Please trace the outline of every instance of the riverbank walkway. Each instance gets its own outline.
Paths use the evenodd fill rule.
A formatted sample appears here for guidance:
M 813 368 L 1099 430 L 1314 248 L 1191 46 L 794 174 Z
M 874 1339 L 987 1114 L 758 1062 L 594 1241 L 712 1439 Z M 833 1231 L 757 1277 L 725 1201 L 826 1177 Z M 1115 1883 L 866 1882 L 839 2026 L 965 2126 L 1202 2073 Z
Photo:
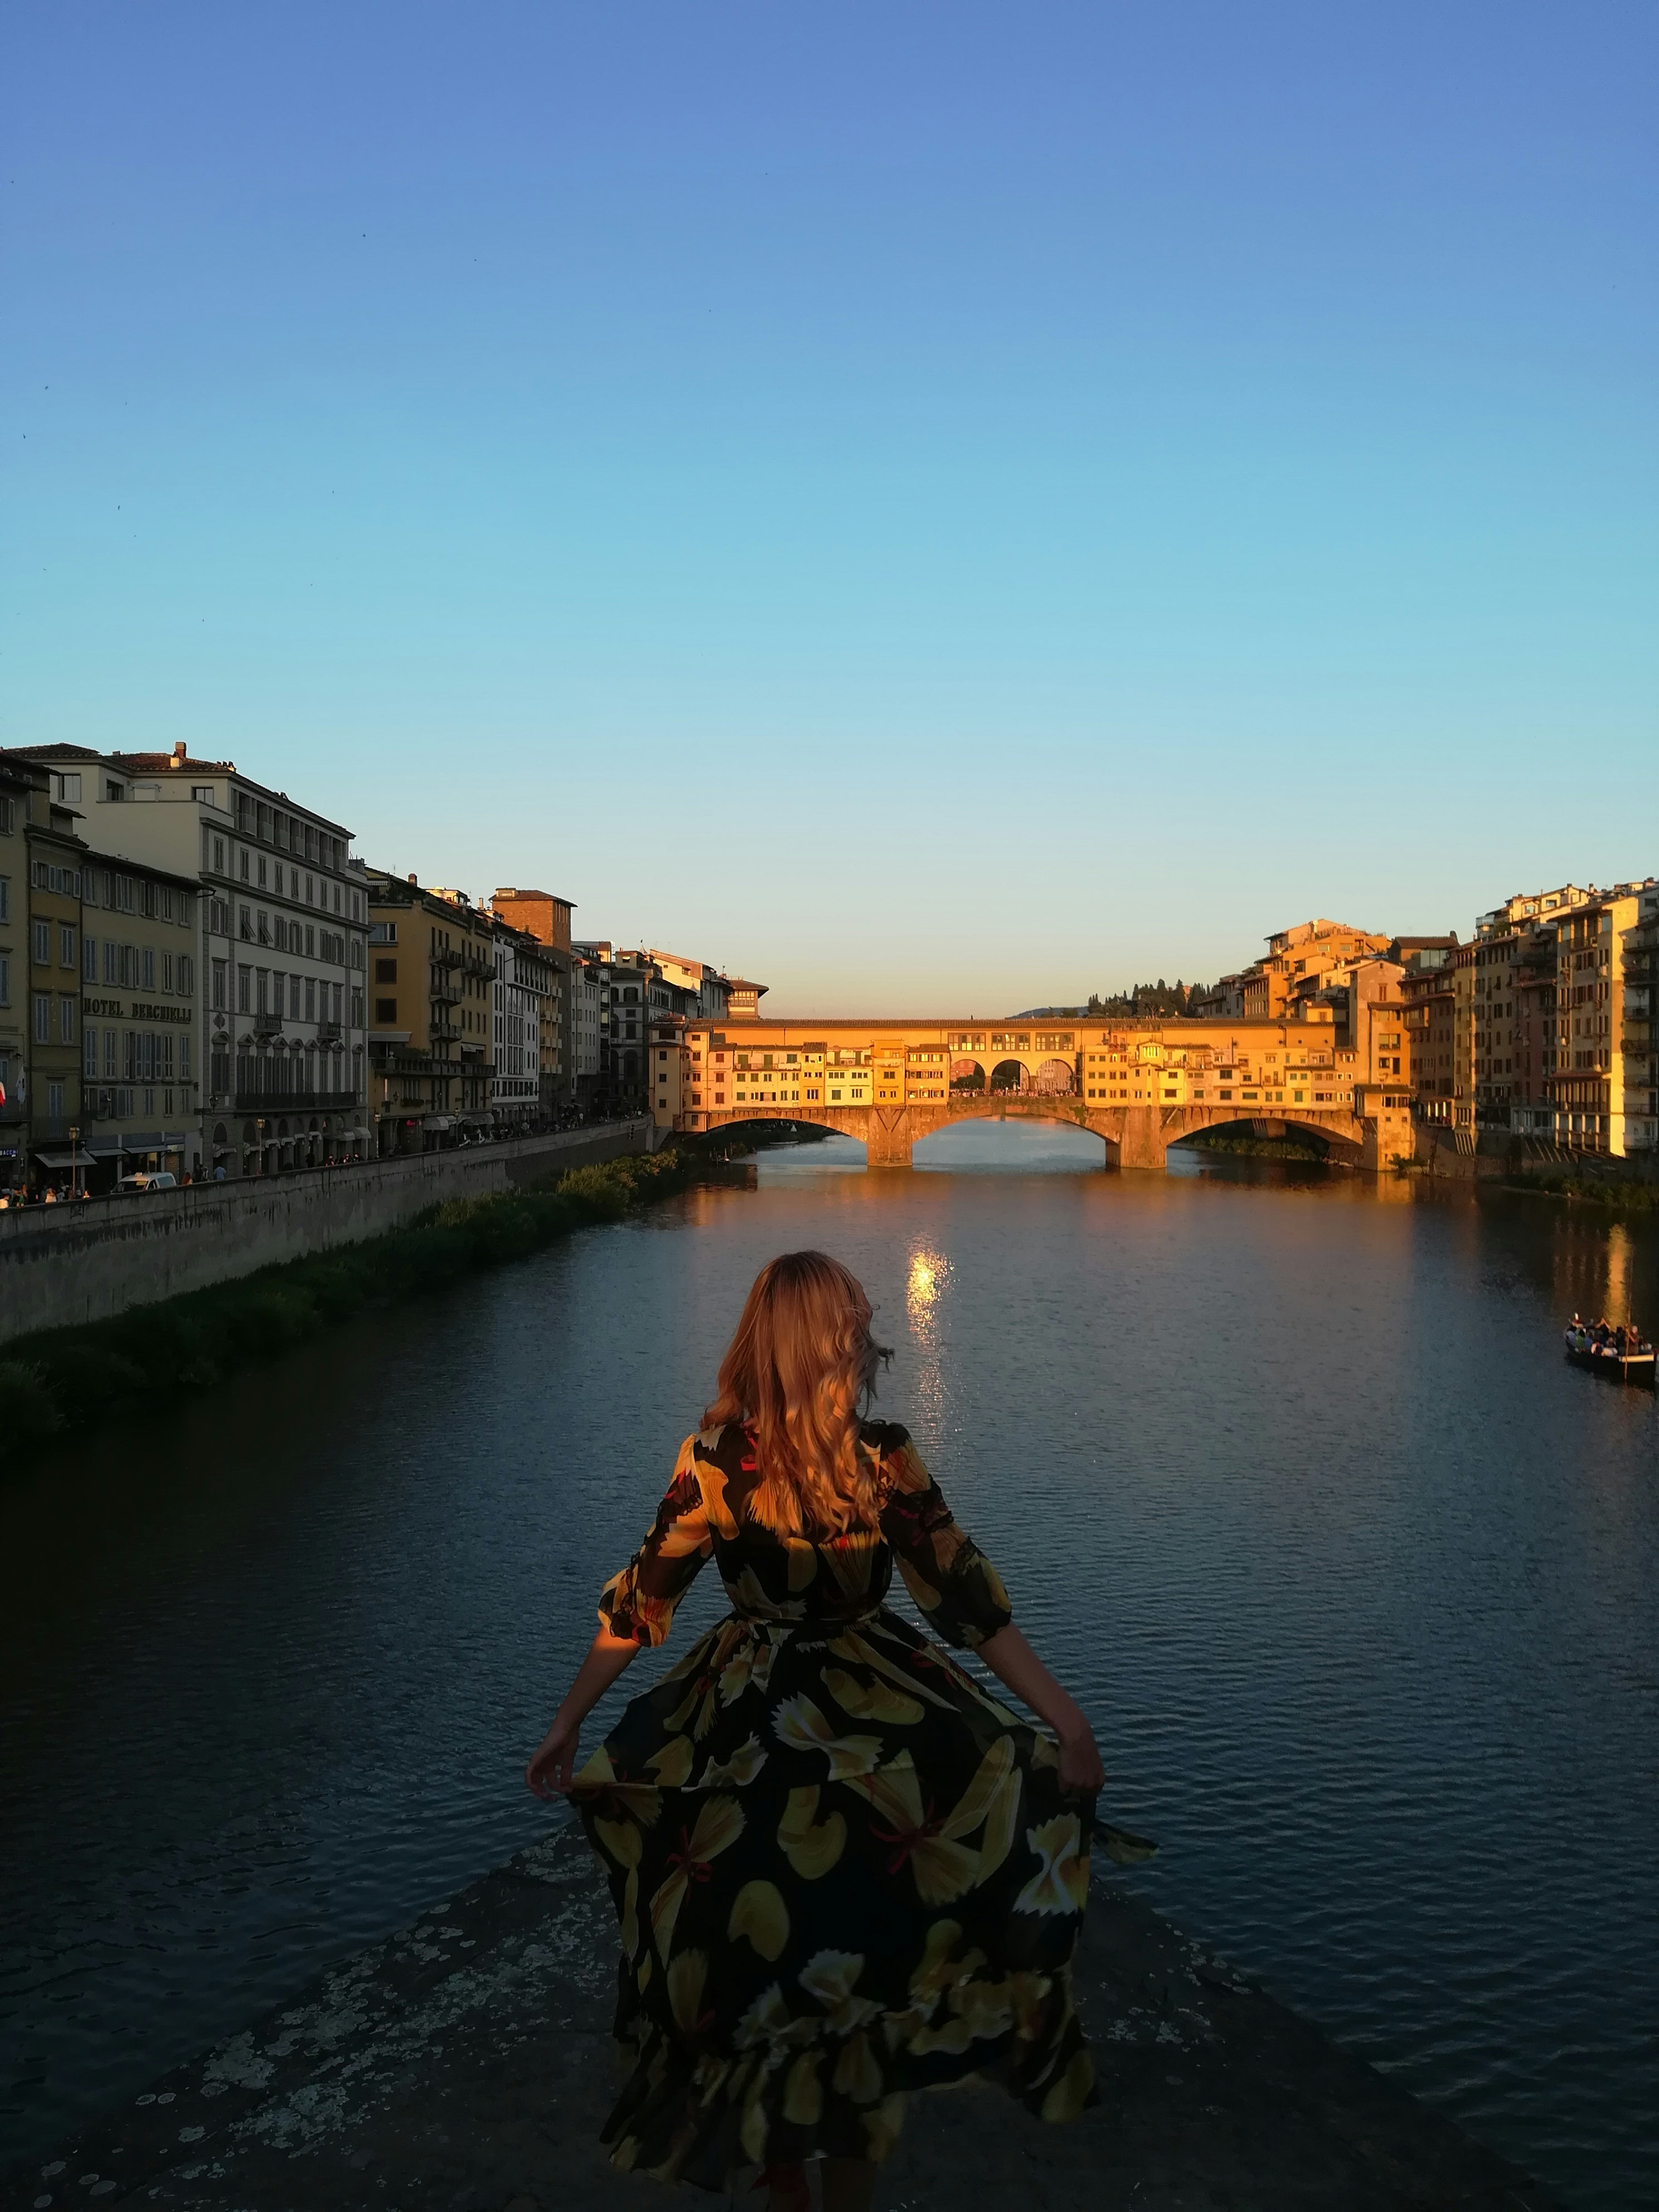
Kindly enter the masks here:
M 608 2031 L 615 1991 L 616 1932 L 609 1900 L 579 1830 L 568 1825 L 398 1935 L 364 1951 L 205 2058 L 180 2069 L 0 2186 L 0 2208 L 142 2207 L 149 2212 L 590 2212 L 763 2206 L 763 2195 L 714 2196 L 615 2173 L 596 2138 L 619 2077 Z M 1138 2212 L 1544 2212 L 1555 2202 L 1522 2173 L 1348 2055 L 1112 1882 L 1097 1882 L 1079 1961 L 1079 1992 L 1101 2068 L 1102 2105 L 1073 2126 L 1043 2128 L 994 2089 L 976 2084 L 914 2100 L 902 2142 L 878 2183 L 877 2212 L 1074 2212 L 1119 2206 Z

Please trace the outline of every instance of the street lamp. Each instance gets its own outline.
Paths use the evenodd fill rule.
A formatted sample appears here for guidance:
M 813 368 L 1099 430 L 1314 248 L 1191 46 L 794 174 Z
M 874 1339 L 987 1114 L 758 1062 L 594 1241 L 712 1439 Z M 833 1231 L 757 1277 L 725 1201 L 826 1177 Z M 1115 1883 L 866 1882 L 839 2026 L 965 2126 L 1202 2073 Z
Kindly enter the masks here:
M 71 1142 L 71 1199 L 76 1195 L 76 1185 L 78 1181 L 77 1156 L 79 1125 L 71 1125 L 69 1131 Z
M 258 1117 L 256 1121 L 258 1146 L 258 1164 L 257 1171 L 262 1176 L 265 1171 L 264 1155 L 264 1121 L 263 1117 Z

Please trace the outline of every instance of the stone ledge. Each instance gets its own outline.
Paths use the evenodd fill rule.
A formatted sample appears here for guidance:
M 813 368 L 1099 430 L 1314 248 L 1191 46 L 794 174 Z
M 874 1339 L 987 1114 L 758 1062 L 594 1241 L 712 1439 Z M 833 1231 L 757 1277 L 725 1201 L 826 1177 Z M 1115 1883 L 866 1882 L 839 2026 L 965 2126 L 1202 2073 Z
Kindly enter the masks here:
M 568 1825 L 394 1936 L 357 1954 L 264 2019 L 0 2184 L 0 2212 L 40 2205 L 154 2208 L 167 2212 L 346 2212 L 370 2204 L 409 2212 L 649 2212 L 655 2205 L 760 2205 L 616 2174 L 596 2137 L 619 2077 L 609 2033 L 617 1942 L 608 1897 L 578 1830 Z M 1117 1887 L 1097 1883 L 1079 1962 L 1078 1989 L 1101 2069 L 1102 2105 L 1073 2126 L 1047 2128 L 981 2084 L 914 2100 L 902 2143 L 878 2183 L 877 2207 L 914 2212 L 1002 2212 L 1128 2204 L 1141 2212 L 1283 2212 L 1283 2208 L 1547 2212 L 1555 2202 L 1517 2170 L 1327 2039 Z

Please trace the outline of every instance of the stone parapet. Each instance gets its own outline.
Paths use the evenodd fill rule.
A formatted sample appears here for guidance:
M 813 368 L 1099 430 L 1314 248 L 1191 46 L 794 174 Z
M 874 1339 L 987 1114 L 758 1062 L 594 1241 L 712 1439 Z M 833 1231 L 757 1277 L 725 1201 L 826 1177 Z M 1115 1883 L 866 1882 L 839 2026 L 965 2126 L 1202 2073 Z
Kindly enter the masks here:
M 85 1323 L 396 1229 L 430 1206 L 463 1197 L 481 1196 L 628 1153 L 655 1150 L 657 1134 L 647 1117 L 625 1122 L 386 1160 L 0 1212 L 0 1343 L 40 1330 Z

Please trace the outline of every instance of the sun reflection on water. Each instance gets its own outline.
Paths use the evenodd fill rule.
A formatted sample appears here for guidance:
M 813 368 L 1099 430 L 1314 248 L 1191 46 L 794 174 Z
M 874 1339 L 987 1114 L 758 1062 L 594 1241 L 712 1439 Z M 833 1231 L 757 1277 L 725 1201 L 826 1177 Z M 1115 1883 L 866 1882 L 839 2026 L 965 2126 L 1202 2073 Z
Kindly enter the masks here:
M 907 1307 L 913 1328 L 928 1322 L 941 1295 L 949 1270 L 949 1262 L 939 1253 L 919 1249 L 911 1254 L 907 1286 Z

